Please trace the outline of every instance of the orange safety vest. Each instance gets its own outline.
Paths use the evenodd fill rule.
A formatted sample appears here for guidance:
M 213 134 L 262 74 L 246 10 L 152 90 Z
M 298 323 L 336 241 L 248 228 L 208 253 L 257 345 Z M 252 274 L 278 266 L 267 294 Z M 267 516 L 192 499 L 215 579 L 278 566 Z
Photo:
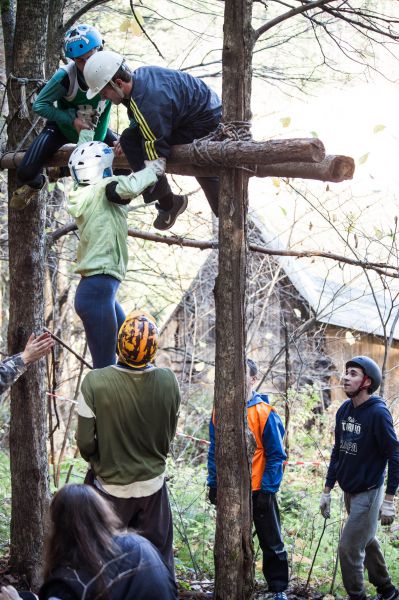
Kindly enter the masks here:
M 263 401 L 247 407 L 247 415 L 248 427 L 255 437 L 256 447 L 253 457 L 252 464 L 252 491 L 256 491 L 261 489 L 262 478 L 265 471 L 267 459 L 263 445 L 262 438 L 263 432 L 271 411 L 276 412 L 275 408 Z M 212 417 L 212 421 L 215 426 L 215 411 L 213 411 Z
M 256 448 L 253 456 L 252 465 L 252 491 L 256 491 L 261 489 L 262 478 L 265 471 L 267 459 L 263 445 L 262 439 L 262 435 L 269 416 L 272 411 L 275 412 L 275 409 L 271 406 L 264 402 L 260 402 L 247 408 L 247 418 L 249 428 L 254 435 L 256 442 Z

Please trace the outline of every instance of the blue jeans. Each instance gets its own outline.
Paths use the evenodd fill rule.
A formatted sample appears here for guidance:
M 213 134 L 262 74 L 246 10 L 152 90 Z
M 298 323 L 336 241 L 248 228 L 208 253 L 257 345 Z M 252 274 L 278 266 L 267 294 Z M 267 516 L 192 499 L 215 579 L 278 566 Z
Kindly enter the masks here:
M 342 532 L 339 548 L 339 555 L 343 584 L 351 600 L 363 600 L 366 596 L 364 585 L 364 569 L 367 569 L 370 583 L 376 587 L 379 594 L 388 595 L 395 590 L 390 578 L 376 535 L 378 523 L 379 510 L 383 499 L 383 486 L 356 494 L 345 493 L 344 497 L 348 518 Z
M 120 284 L 119 280 L 109 275 L 94 275 L 82 278 L 77 288 L 75 298 L 75 309 L 83 323 L 89 348 L 92 358 L 94 368 L 102 368 L 116 363 L 117 334 L 125 318 L 125 314 L 121 306 L 116 299 L 116 294 Z

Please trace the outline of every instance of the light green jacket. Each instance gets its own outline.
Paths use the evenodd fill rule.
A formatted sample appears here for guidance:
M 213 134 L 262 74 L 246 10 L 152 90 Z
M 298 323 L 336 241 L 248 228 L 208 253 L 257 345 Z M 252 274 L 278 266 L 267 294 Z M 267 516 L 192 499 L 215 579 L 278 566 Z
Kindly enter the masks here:
M 118 181 L 116 191 L 124 199 L 134 198 L 142 193 L 146 188 L 155 184 L 157 180 L 155 173 L 150 167 L 127 176 L 114 176 L 110 178 L 106 178 L 97 184 L 86 186 L 79 186 L 69 194 L 68 210 L 71 216 L 75 218 L 78 227 L 80 238 L 77 254 L 77 264 L 74 271 L 83 276 L 90 276 L 100 274 L 110 275 L 121 281 L 125 278 L 128 259 L 127 236 L 128 231 L 127 220 L 128 209 L 125 205 L 121 205 L 108 201 L 105 190 L 106 185 L 112 181 Z

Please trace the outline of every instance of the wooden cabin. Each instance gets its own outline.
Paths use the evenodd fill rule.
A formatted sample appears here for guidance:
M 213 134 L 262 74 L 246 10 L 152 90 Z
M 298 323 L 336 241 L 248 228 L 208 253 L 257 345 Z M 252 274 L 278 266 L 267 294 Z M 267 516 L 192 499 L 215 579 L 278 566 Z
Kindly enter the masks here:
M 382 366 L 385 346 L 390 345 L 384 340 L 383 329 L 393 334 L 388 357 L 384 394 L 389 404 L 394 403 L 399 385 L 399 329 L 393 326 L 394 311 L 388 306 L 386 296 L 374 289 L 368 296 L 360 286 L 343 286 L 324 274 L 319 268 L 312 272 L 300 262 L 291 258 L 278 258 L 251 252 L 248 262 L 247 323 L 247 355 L 257 361 L 261 375 L 260 390 L 266 393 L 280 395 L 285 393 L 287 387 L 298 390 L 306 386 L 312 386 L 319 390 L 321 401 L 326 408 L 334 400 L 342 400 L 343 396 L 339 383 L 345 361 L 354 355 L 367 354 Z M 215 312 L 213 290 L 217 267 L 217 253 L 213 251 L 195 277 L 161 331 L 161 349 L 156 364 L 172 368 L 183 386 L 192 392 L 206 389 L 208 394 L 213 394 L 215 347 Z M 254 221 L 250 225 L 251 242 L 264 245 L 270 244 L 263 227 Z M 380 319 L 388 315 L 383 326 Z M 330 264 L 327 273 L 332 274 Z

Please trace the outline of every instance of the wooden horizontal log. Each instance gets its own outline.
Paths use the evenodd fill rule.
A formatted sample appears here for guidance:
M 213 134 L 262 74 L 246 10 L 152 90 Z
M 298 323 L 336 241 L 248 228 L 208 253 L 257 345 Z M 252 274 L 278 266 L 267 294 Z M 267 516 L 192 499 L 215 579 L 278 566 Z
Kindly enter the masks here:
M 351 157 L 343 156 L 327 155 L 324 160 L 319 163 L 287 162 L 268 165 L 255 165 L 244 167 L 248 172 L 250 176 L 262 177 L 272 177 L 295 178 L 310 179 L 322 181 L 339 182 L 352 179 L 355 168 L 355 162 Z M 167 172 L 177 175 L 201 177 L 217 176 L 220 168 L 212 167 L 195 167 L 190 165 L 172 164 L 168 163 L 167 168 Z
M 338 182 L 353 178 L 355 166 L 353 159 L 346 156 L 339 156 L 329 155 L 317 162 L 306 162 L 301 155 L 301 160 L 295 161 L 279 162 L 267 164 L 263 163 L 252 164 L 248 163 L 247 155 L 242 161 L 250 176 L 265 177 L 273 176 L 278 177 L 311 179 L 325 181 Z M 202 177 L 218 175 L 220 167 L 215 165 L 203 166 L 197 166 L 186 163 L 187 157 L 187 148 L 192 145 L 181 145 L 172 147 L 172 154 L 167 163 L 167 172 L 175 175 Z M 76 145 L 66 144 L 46 163 L 47 167 L 67 165 L 69 157 Z M 8 152 L 3 155 L 0 162 L 1 168 L 9 169 L 16 168 L 21 162 L 25 152 Z M 129 168 L 125 156 L 114 159 L 114 168 Z M 286 142 L 294 142 L 294 147 L 297 142 L 309 142 L 309 140 L 283 140 L 283 147 L 287 148 Z M 320 150 L 320 156 L 324 153 L 319 146 L 319 140 L 312 139 L 311 142 L 317 141 L 316 149 Z M 274 142 L 256 142 L 251 145 L 260 144 L 275 144 Z M 314 149 L 314 147 L 298 144 L 303 148 Z M 276 147 L 278 156 L 281 157 L 282 153 Z M 247 144 L 247 142 L 233 142 L 237 144 Z M 310 150 L 307 156 L 311 156 Z M 313 158 L 317 154 L 313 152 Z
M 241 141 L 203 142 L 199 141 L 183 145 L 173 146 L 169 161 L 172 165 L 174 162 L 202 166 L 221 166 L 230 167 L 235 166 L 261 164 L 266 165 L 284 162 L 321 162 L 325 156 L 324 144 L 319 139 L 313 138 L 295 139 L 260 141 Z
M 275 176 L 275 177 L 294 178 L 311 179 L 323 181 L 340 182 L 347 180 L 352 179 L 355 169 L 355 163 L 352 157 L 340 155 L 327 155 L 324 160 L 319 163 L 305 163 L 301 162 L 295 163 L 286 163 L 264 166 L 266 165 L 258 165 L 255 175 L 258 177 Z
M 319 140 L 314 138 L 306 139 L 271 140 L 263 142 L 247 141 L 203 142 L 199 141 L 192 144 L 178 145 L 172 147 L 168 164 L 172 170 L 175 164 L 185 164 L 201 166 L 231 167 L 245 164 L 247 165 L 262 164 L 266 165 L 284 162 L 321 162 L 325 156 L 324 144 Z M 67 165 L 69 157 L 75 146 L 71 144 L 66 144 L 48 162 L 45 166 L 63 166 Z M 0 164 L 1 168 L 12 169 L 19 165 L 23 157 L 24 152 L 7 152 L 1 158 Z M 124 166 L 119 157 L 115 162 L 115 166 Z

